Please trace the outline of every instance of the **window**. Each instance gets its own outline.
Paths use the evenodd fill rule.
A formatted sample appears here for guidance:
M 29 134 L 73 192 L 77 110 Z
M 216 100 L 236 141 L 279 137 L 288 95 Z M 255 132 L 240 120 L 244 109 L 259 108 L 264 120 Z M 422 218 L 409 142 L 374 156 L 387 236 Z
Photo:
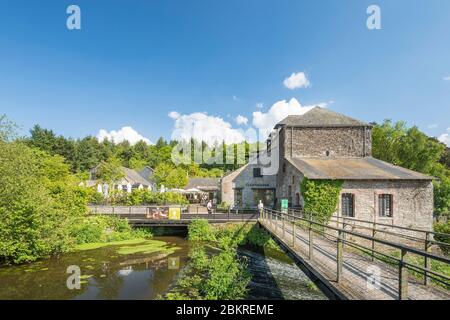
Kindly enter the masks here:
M 282 170 L 284 174 L 286 171 L 286 164 L 283 164 L 283 167 Z
M 289 206 L 292 206 L 292 199 L 293 201 L 292 196 L 292 186 L 288 186 L 288 196 Z
M 295 176 L 292 176 L 292 185 L 295 185 Z
M 254 168 L 253 171 L 253 177 L 262 177 L 261 170 L 261 168 Z
M 382 217 L 392 217 L 393 215 L 393 195 L 391 194 L 380 194 L 379 197 L 379 215 Z
M 353 217 L 354 217 L 354 194 L 349 193 L 345 193 L 343 194 L 342 195 L 342 216 Z
M 300 197 L 299 193 L 296 193 L 296 200 L 295 204 L 298 208 L 300 205 Z
M 268 139 L 267 142 L 267 153 L 268 157 L 271 157 L 271 139 Z
M 235 205 L 235 206 L 240 207 L 242 207 L 242 189 L 234 189 Z
M 258 205 L 260 200 L 262 201 L 265 207 L 274 207 L 275 203 L 275 190 L 273 189 L 253 189 L 254 205 Z

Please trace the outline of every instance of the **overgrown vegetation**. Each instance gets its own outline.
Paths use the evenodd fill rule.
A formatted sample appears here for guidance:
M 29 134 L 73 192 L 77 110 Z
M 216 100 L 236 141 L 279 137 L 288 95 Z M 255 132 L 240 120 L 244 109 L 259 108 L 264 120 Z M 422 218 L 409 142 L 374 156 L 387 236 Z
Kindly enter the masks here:
M 343 182 L 339 180 L 312 180 L 304 178 L 301 183 L 301 188 L 304 201 L 304 211 L 313 215 L 317 218 L 318 222 L 328 222 L 333 213 L 336 211 Z
M 186 197 L 181 194 L 172 192 L 167 192 L 163 193 L 144 190 L 134 189 L 131 193 L 115 190 L 110 191 L 107 199 L 101 194 L 92 189 L 91 188 L 90 194 L 89 203 L 95 205 L 103 205 L 107 204 L 112 205 L 131 206 L 148 205 L 171 205 L 169 204 L 185 205 L 189 203 L 186 198 Z
M 91 216 L 87 217 L 82 217 L 75 220 L 70 229 L 70 234 L 76 244 L 95 243 L 103 243 L 135 239 L 148 239 L 152 237 L 152 233 L 148 229 L 142 228 L 132 229 L 127 220 L 119 218 L 106 216 Z
M 236 250 L 224 250 L 218 254 L 211 256 L 207 254 L 204 246 L 199 245 L 191 251 L 189 267 L 186 269 L 179 279 L 177 288 L 168 293 L 164 298 L 168 300 L 234 300 L 246 298 L 247 288 L 251 276 L 246 269 L 247 265 L 245 261 L 237 257 Z
M 436 223 L 434 226 L 434 231 L 438 233 L 446 234 L 448 236 L 442 235 L 435 235 L 435 240 L 441 242 L 448 244 L 446 245 L 440 245 L 441 250 L 446 254 L 450 254 L 450 221 L 445 222 L 447 223 Z
M 46 256 L 69 250 L 72 241 L 69 230 L 75 219 L 83 215 L 86 211 L 87 196 L 84 190 L 76 185 L 74 177 L 70 173 L 62 158 L 58 156 L 51 156 L 39 150 L 32 149 L 21 143 L 0 141 L 0 217 L 0 262 L 7 262 L 22 263 L 32 261 L 40 257 Z
M 96 242 L 120 240 L 136 237 L 147 237 L 151 235 L 143 231 L 132 231 L 127 222 L 112 218 L 92 217 L 86 217 L 87 207 L 92 191 L 79 186 L 80 180 L 70 171 L 70 167 L 60 155 L 51 155 L 39 149 L 30 147 L 22 141 L 12 139 L 14 135 L 14 125 L 0 117 L 0 226 L 0 264 L 7 263 L 24 263 L 33 261 L 40 258 L 72 250 L 75 244 L 92 241 Z
M 189 265 L 180 277 L 176 287 L 163 298 L 171 300 L 187 300 L 191 299 L 198 300 L 225 300 L 244 299 L 247 294 L 247 287 L 251 277 L 246 268 L 247 264 L 245 260 L 237 256 L 237 247 L 244 245 L 250 245 L 262 248 L 278 249 L 277 245 L 263 229 L 258 228 L 256 224 L 229 224 L 212 227 L 207 220 L 199 219 L 192 222 L 189 228 L 188 240 L 195 242 L 195 246 L 191 252 Z M 220 253 L 213 255 L 208 254 L 205 248 L 205 242 L 219 248 Z

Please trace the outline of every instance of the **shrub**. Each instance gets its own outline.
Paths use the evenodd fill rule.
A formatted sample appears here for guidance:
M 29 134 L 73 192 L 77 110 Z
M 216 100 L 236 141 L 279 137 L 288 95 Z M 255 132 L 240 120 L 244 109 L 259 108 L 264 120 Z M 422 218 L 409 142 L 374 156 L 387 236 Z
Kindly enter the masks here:
M 101 216 L 91 216 L 78 219 L 72 226 L 70 233 L 76 244 L 103 242 L 119 241 L 140 238 L 150 238 L 152 235 L 150 230 L 142 229 L 132 229 L 127 220 L 115 217 Z
M 18 142 L 0 142 L 0 217 L 0 262 L 12 263 L 21 263 L 30 262 L 42 257 L 64 252 L 69 250 L 73 242 L 69 234 L 69 227 L 75 218 L 86 212 L 87 196 L 83 189 L 76 186 L 76 180 L 70 173 L 69 168 L 61 157 L 49 155 Z
M 214 241 L 215 239 L 214 233 L 211 226 L 207 220 L 203 219 L 196 219 L 191 222 L 191 223 L 188 228 L 188 239 L 191 241 Z
M 446 234 L 448 236 L 442 235 L 435 235 L 435 240 L 439 241 L 440 242 L 446 243 L 448 245 L 442 245 L 440 246 L 442 250 L 446 253 L 450 253 L 450 221 L 445 222 L 447 223 L 436 223 L 434 226 L 434 231 L 440 233 Z

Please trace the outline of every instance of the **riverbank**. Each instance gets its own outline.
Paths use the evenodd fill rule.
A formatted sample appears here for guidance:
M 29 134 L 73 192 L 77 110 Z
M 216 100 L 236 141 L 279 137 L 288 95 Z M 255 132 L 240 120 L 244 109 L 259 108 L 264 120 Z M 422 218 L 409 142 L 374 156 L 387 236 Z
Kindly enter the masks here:
M 212 226 L 205 220 L 200 219 L 192 222 L 188 228 L 188 239 L 193 245 L 193 249 L 190 254 L 190 261 L 187 267 L 181 274 L 175 286 L 161 299 L 176 300 L 233 300 L 246 298 L 249 294 L 249 285 L 254 276 L 248 269 L 248 255 L 243 254 L 239 249 L 245 247 L 264 252 L 264 250 L 281 251 L 281 250 L 267 232 L 262 229 L 255 223 L 248 223 L 228 224 Z

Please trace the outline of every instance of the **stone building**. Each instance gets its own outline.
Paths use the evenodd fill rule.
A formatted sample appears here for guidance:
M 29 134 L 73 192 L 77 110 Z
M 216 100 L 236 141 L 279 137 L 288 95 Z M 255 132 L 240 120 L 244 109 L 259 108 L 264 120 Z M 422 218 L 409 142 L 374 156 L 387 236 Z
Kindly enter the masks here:
M 258 169 L 258 165 L 248 165 L 222 178 L 222 200 L 235 206 L 241 206 L 247 202 L 250 206 L 256 206 L 258 188 L 274 189 L 273 203 L 266 202 L 265 205 L 279 207 L 280 199 L 288 199 L 290 207 L 303 207 L 303 201 L 300 185 L 303 178 L 322 180 L 343 180 L 343 186 L 336 215 L 354 217 L 358 219 L 390 223 L 410 227 L 432 229 L 433 201 L 433 192 L 432 177 L 381 161 L 372 157 L 372 126 L 368 124 L 320 107 L 316 107 L 303 115 L 291 115 L 277 124 L 268 142 L 268 148 L 272 146 L 271 152 L 278 154 L 279 160 L 276 174 L 256 177 L 253 172 Z

